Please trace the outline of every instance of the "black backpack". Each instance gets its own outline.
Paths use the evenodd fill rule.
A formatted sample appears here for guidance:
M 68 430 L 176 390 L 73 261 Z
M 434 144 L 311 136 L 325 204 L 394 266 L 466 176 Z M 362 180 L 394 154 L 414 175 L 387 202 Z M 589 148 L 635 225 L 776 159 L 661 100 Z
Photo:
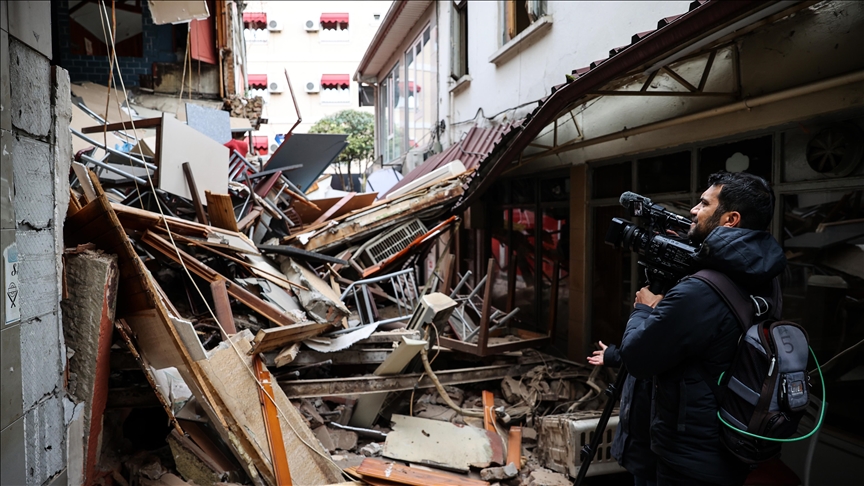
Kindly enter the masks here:
M 721 427 L 721 439 L 726 447 L 744 463 L 757 464 L 779 456 L 781 442 L 764 439 L 788 439 L 795 433 L 809 401 L 810 385 L 807 369 L 809 343 L 806 331 L 796 323 L 780 320 L 782 304 L 779 282 L 774 280 L 771 298 L 748 295 L 725 274 L 712 270 L 702 270 L 691 276 L 705 282 L 717 292 L 733 312 L 743 331 L 734 360 L 730 368 L 723 374 L 719 385 L 702 366 L 700 372 L 718 399 L 720 420 L 727 426 Z

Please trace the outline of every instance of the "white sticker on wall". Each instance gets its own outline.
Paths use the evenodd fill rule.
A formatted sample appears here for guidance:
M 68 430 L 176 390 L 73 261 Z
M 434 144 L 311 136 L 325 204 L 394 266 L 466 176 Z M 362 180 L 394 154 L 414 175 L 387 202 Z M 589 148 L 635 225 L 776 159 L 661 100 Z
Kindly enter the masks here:
M 19 268 L 17 244 L 13 243 L 3 250 L 3 258 L 5 270 L 5 288 L 3 288 L 5 304 L 5 326 L 20 319 L 20 305 L 18 279 Z

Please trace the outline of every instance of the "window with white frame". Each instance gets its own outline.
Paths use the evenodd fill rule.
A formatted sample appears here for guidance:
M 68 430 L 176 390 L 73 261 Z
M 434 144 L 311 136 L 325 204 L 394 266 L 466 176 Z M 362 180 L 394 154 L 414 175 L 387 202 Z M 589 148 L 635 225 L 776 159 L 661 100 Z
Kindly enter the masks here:
M 319 96 L 320 102 L 326 104 L 347 104 L 351 102 L 350 89 L 350 75 L 346 74 L 324 74 L 321 79 Z
M 405 101 L 400 89 L 402 83 L 401 64 L 397 62 L 391 72 L 379 85 L 379 148 L 384 163 L 393 162 L 403 154 L 403 140 L 405 136 Z
M 452 2 L 451 15 L 451 29 L 450 42 L 451 48 L 450 57 L 450 61 L 451 76 L 454 80 L 458 80 L 468 74 L 468 0 L 457 0 Z
M 322 13 L 320 19 L 321 30 L 319 32 L 319 40 L 323 42 L 345 42 L 350 40 L 349 21 L 349 13 Z
M 504 21 L 503 42 L 505 44 L 518 35 L 539 19 L 546 14 L 546 0 L 503 0 Z
M 407 149 L 425 148 L 434 140 L 434 129 L 437 123 L 437 54 L 437 28 L 428 25 L 405 52 L 406 81 L 403 92 L 406 97 Z

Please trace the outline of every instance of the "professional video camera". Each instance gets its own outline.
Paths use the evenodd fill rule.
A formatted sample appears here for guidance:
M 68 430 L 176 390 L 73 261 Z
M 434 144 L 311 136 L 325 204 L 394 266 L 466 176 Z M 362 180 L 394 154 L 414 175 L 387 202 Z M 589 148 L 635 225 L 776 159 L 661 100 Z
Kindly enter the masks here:
M 620 249 L 628 249 L 640 255 L 638 264 L 644 266 L 650 290 L 656 294 L 665 293 L 679 280 L 691 272 L 698 248 L 692 246 L 686 238 L 678 235 L 682 234 L 686 235 L 690 228 L 691 221 L 685 217 L 675 214 L 652 202 L 649 198 L 630 192 L 624 192 L 620 198 L 620 202 L 629 212 L 631 216 L 647 219 L 647 228 L 642 228 L 621 218 L 613 218 L 605 239 L 606 243 Z

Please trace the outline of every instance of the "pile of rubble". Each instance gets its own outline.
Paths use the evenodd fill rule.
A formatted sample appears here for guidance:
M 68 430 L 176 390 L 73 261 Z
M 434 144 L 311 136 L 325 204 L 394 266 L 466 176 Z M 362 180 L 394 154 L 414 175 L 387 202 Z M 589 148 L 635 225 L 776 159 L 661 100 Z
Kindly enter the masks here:
M 69 450 L 79 451 L 83 473 L 89 483 L 208 484 L 227 482 L 250 484 L 463 484 L 567 484 L 578 468 L 578 451 L 607 397 L 602 393 L 613 372 L 558 359 L 535 350 L 548 337 L 515 328 L 517 309 L 495 309 L 490 302 L 494 261 L 483 279 L 457 273 L 448 242 L 460 219 L 447 211 L 461 194 L 466 173 L 430 179 L 387 199 L 352 193 L 334 200 L 310 200 L 290 178 L 290 170 L 259 170 L 237 153 L 222 152 L 206 136 L 178 120 L 165 117 L 137 120 L 135 130 L 156 130 L 149 155 L 140 149 L 123 152 L 86 136 L 101 130 L 132 133 L 131 122 L 85 128 L 75 134 L 93 146 L 79 151 L 70 176 L 71 197 L 65 224 L 64 325 L 69 352 L 69 390 L 79 404 L 74 411 L 81 436 L 70 436 Z M 432 248 L 442 253 L 431 278 L 421 279 L 415 268 Z M 617 468 L 607 451 L 600 450 L 597 473 Z M 183 136 L 185 145 L 171 141 Z

